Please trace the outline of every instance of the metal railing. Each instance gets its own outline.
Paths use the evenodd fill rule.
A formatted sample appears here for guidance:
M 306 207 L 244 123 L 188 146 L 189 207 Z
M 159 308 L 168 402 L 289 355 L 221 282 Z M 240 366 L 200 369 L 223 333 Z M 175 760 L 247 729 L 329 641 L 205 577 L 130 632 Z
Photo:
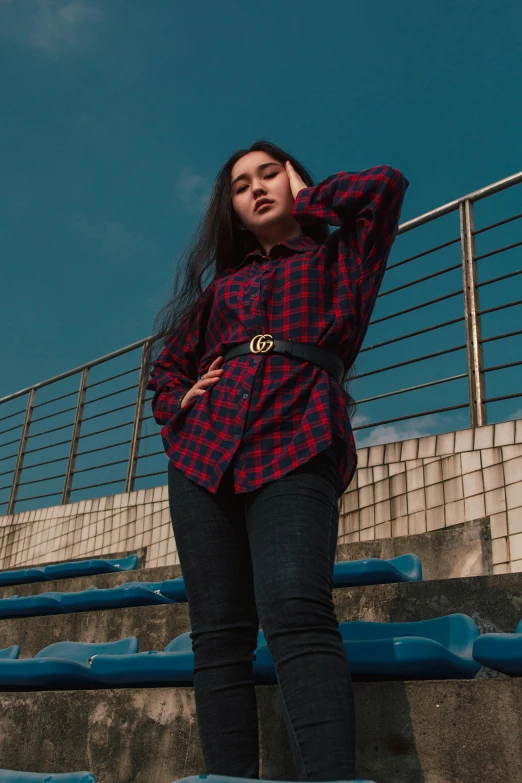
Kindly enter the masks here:
M 143 423 L 154 418 L 144 415 L 148 377 L 146 373 L 147 359 L 153 338 L 149 337 L 42 382 L 0 399 L 0 415 L 16 399 L 26 397 L 26 407 L 0 417 L 0 443 L 0 492 L 9 492 L 8 500 L 0 503 L 0 514 L 14 514 L 17 503 L 61 497 L 60 504 L 70 503 L 72 494 L 124 482 L 121 493 L 135 490 L 136 481 L 165 474 L 165 469 L 137 475 L 138 461 L 160 455 L 165 456 L 163 448 L 148 455 L 140 453 L 146 440 L 158 437 L 158 431 L 142 435 Z M 413 412 L 355 426 L 354 430 L 374 428 L 420 417 L 469 408 L 469 423 L 472 427 L 484 425 L 487 419 L 487 404 L 522 396 L 522 383 L 515 393 L 486 397 L 484 374 L 522 365 L 520 360 L 484 367 L 483 344 L 522 335 L 522 328 L 482 338 L 481 316 L 522 304 L 522 298 L 481 310 L 478 289 L 518 276 L 522 270 L 511 271 L 480 282 L 477 275 L 477 262 L 520 247 L 522 241 L 517 241 L 480 255 L 476 254 L 475 239 L 479 235 L 521 219 L 522 213 L 513 215 L 479 229 L 474 229 L 474 207 L 475 203 L 522 183 L 520 172 L 420 216 L 401 225 L 398 232 L 399 237 L 458 211 L 461 229 L 456 236 L 388 265 L 386 280 L 390 271 L 460 245 L 460 261 L 380 292 L 369 332 L 384 323 L 388 334 L 391 322 L 434 305 L 440 307 L 461 295 L 464 308 L 458 316 L 382 340 L 362 348 L 359 355 L 365 364 L 380 349 L 402 348 L 404 341 L 431 334 L 446 327 L 464 323 L 464 335 L 457 344 L 365 371 L 354 376 L 353 382 L 368 384 L 365 380 L 390 371 L 401 371 L 418 363 L 465 350 L 467 359 L 466 371 L 358 399 L 359 406 L 467 378 L 467 399 L 455 404 Z M 460 269 L 461 283 L 456 290 L 422 301 L 416 301 L 408 307 L 377 318 L 379 307 L 393 294 L 406 291 L 413 286 L 430 283 Z M 141 350 L 140 361 L 129 369 L 89 384 L 91 370 L 130 353 Z M 118 465 L 125 465 L 125 478 L 73 486 L 73 479 L 88 471 L 105 469 Z M 111 433 L 123 427 L 131 428 L 130 438 L 79 452 L 80 439 L 84 444 L 90 437 Z M 126 450 L 124 458 L 110 462 L 97 462 L 93 467 L 77 468 L 77 457 L 95 453 L 98 460 L 102 451 L 124 446 Z M 76 375 L 80 375 L 78 387 L 71 393 L 56 396 L 39 404 L 36 393 Z M 87 417 L 88 406 L 116 395 L 135 391 L 135 396 L 130 403 Z M 138 374 L 137 383 L 87 400 L 87 392 L 129 374 Z M 88 422 L 118 412 L 122 415 L 132 408 L 132 419 L 88 433 L 82 431 Z M 66 461 L 65 473 L 22 482 L 22 471 Z M 64 479 L 61 491 L 18 498 L 20 487 Z M 27 455 L 61 446 L 68 447 L 68 456 L 44 460 L 23 468 Z M 35 433 L 30 431 L 35 424 L 72 411 L 74 422 Z M 67 439 L 28 450 L 28 441 L 71 429 Z M 35 412 L 49 404 L 63 401 L 68 397 L 75 397 L 74 405 L 34 419 Z M 15 464 L 11 469 L 1 470 L 11 459 Z M 23 423 L 12 423 L 23 416 Z M 11 481 L 4 483 L 10 474 Z
M 434 352 L 354 375 L 353 381 L 390 370 L 396 370 L 415 363 L 466 349 L 467 370 L 461 373 L 358 400 L 358 406 L 378 400 L 467 378 L 468 395 L 466 401 L 453 405 L 411 413 L 355 426 L 354 431 L 378 427 L 428 415 L 432 415 L 469 407 L 469 426 L 475 427 L 487 424 L 486 404 L 522 396 L 522 389 L 516 393 L 486 398 L 484 374 L 522 365 L 522 360 L 485 367 L 482 347 L 485 343 L 521 335 L 521 329 L 482 338 L 481 316 L 522 304 L 522 299 L 481 310 L 479 300 L 479 288 L 516 277 L 522 273 L 520 269 L 480 282 L 477 278 L 477 262 L 522 246 L 522 241 L 508 244 L 481 255 L 476 255 L 475 238 L 479 235 L 521 219 L 522 212 L 476 230 L 474 226 L 474 203 L 522 183 L 522 171 L 411 220 L 401 225 L 397 234 L 402 235 L 454 212 L 459 211 L 460 231 L 458 236 L 393 264 L 388 264 L 387 272 L 446 248 L 460 244 L 461 256 L 460 262 L 380 293 L 377 301 L 384 297 L 459 269 L 462 274 L 462 285 L 448 293 L 413 305 L 380 318 L 373 318 L 370 327 L 432 305 L 439 304 L 459 295 L 463 296 L 463 315 L 361 348 L 359 356 L 435 330 L 465 322 L 465 337 L 463 342 Z

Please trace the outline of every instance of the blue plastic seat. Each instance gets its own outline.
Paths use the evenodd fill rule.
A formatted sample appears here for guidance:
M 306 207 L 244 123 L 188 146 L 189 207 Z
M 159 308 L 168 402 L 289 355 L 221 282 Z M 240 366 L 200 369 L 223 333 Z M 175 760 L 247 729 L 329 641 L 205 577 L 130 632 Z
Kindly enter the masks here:
M 93 657 L 90 664 L 91 672 L 98 683 L 107 687 L 137 687 L 184 686 L 193 684 L 194 656 L 192 650 L 191 632 L 186 632 L 176 637 L 166 646 L 164 651 L 152 651 L 135 654 L 111 656 L 101 654 Z M 260 630 L 258 636 L 258 644 L 265 639 Z
M 32 567 L 34 568 L 29 568 L 0 572 L 0 587 L 18 584 L 47 581 L 44 572 L 44 567 Z
M 22 690 L 71 689 L 85 687 L 91 687 L 97 683 L 90 673 L 89 662 L 91 656 L 101 653 L 108 655 L 121 655 L 138 652 L 138 641 L 136 637 L 128 637 L 115 642 L 103 643 L 60 642 L 42 648 L 32 659 L 0 659 L 0 689 L 9 690 Z
M 422 581 L 422 565 L 420 560 L 416 555 L 410 553 L 388 559 L 372 558 L 353 561 L 339 561 L 334 564 L 333 579 L 333 587 L 359 586 L 390 583 Z
M 136 570 L 138 565 L 138 555 L 134 554 L 125 558 L 107 559 L 91 559 L 83 561 L 74 561 L 39 567 L 34 567 L 0 572 L 0 587 L 11 585 L 45 581 L 106 573 Z
M 98 683 L 110 687 L 131 687 L 171 685 L 185 686 L 193 684 L 193 677 L 194 659 L 190 631 L 178 636 L 167 645 L 164 651 L 149 651 L 135 654 L 119 655 L 115 657 L 102 654 L 93 656 L 90 662 L 91 673 Z
M 175 600 L 180 603 L 183 602 L 187 602 L 187 599 L 183 577 L 179 577 L 174 579 L 164 580 L 161 585 L 160 589 L 163 595 Z
M 13 646 L 0 650 L 0 659 L 17 659 L 19 655 L 20 649 L 20 645 L 11 645 Z
M 97 783 L 95 776 L 88 772 L 74 772 L 58 774 L 52 773 L 37 773 L 0 769 L 0 783 Z
M 473 657 L 473 642 L 481 633 L 472 618 L 463 614 L 452 614 L 429 620 L 399 623 L 356 621 L 340 623 L 339 629 L 353 678 L 402 679 L 433 679 L 474 678 L 481 667 Z M 274 664 L 268 645 L 264 644 L 256 650 L 256 660 L 253 665 L 254 677 L 258 684 L 274 684 L 276 680 Z
M 389 559 L 372 558 L 353 561 L 339 561 L 334 563 L 333 576 L 333 587 L 359 586 L 390 583 L 422 581 L 422 565 L 420 560 L 416 555 L 410 553 Z M 183 577 L 179 577 L 175 579 L 165 580 L 160 587 L 161 593 L 179 602 L 186 602 L 187 600 Z
M 102 589 L 93 587 L 84 591 L 55 593 L 63 610 L 69 612 L 76 612 L 136 606 L 163 604 L 172 604 L 176 602 L 154 590 L 156 583 L 135 583 L 126 583 L 114 588 Z
M 341 623 L 339 629 L 353 676 L 383 679 L 432 679 L 473 678 L 481 668 L 472 655 L 474 639 L 479 635 L 479 630 L 472 618 L 462 614 L 453 614 L 431 620 L 401 623 L 370 622 L 360 621 Z M 194 661 L 190 631 L 177 637 L 168 644 L 164 651 L 115 656 L 97 655 L 91 660 L 91 674 L 106 687 L 137 687 L 193 684 Z M 255 684 L 273 684 L 277 682 L 273 660 L 262 630 L 259 630 L 253 668 Z
M 492 669 L 511 676 L 522 676 L 522 619 L 516 627 L 514 633 L 484 633 L 475 640 L 473 648 L 473 655 L 476 660 Z
M 71 578 L 82 576 L 136 570 L 138 565 L 138 555 L 134 554 L 125 558 L 107 559 L 91 559 L 83 561 L 75 561 L 67 562 L 46 566 L 44 569 L 45 578 L 48 580 Z
M 203 775 L 186 777 L 172 782 L 175 783 L 251 783 L 252 779 L 248 779 L 244 778 L 211 774 L 205 774 Z M 374 781 L 359 779 L 355 780 L 351 779 L 352 780 L 332 781 L 329 783 L 374 783 Z M 270 783 L 282 783 L 279 781 L 270 781 Z
M 102 589 L 93 586 L 84 591 L 72 592 L 47 592 L 36 596 L 18 597 L 12 597 L 0 600 L 0 619 L 55 614 L 147 605 L 176 603 L 172 599 L 160 594 L 159 589 L 161 582 L 154 583 L 129 582 L 114 588 Z
M 192 645 L 191 632 L 187 632 L 177 636 L 166 646 L 165 651 L 168 652 L 184 652 L 188 651 L 192 652 Z
M 61 614 L 67 611 L 60 603 L 58 597 L 59 593 L 42 593 L 41 595 L 5 598 L 0 600 L 0 619 L 46 615 Z

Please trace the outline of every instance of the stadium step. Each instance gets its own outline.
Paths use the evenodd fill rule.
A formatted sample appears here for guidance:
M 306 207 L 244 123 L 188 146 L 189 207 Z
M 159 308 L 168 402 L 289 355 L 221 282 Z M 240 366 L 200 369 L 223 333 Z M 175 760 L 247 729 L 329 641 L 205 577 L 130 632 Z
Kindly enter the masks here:
M 0 692 L 0 735 L 3 739 L 0 764 L 4 769 L 51 770 L 90 769 L 99 783 L 134 783 L 138 779 L 167 783 L 204 772 L 192 686 L 65 691 Z M 469 783 L 484 779 L 491 783 L 522 780 L 522 751 L 513 738 L 522 736 L 521 714 L 522 678 L 510 678 L 485 668 L 472 680 L 354 682 L 358 725 L 358 776 L 379 783 Z M 513 632 L 522 615 L 522 573 L 492 575 L 490 526 L 487 517 L 439 531 L 392 539 L 337 545 L 337 559 L 390 558 L 411 552 L 423 561 L 423 581 L 333 589 L 333 599 L 339 622 L 358 620 L 405 622 L 429 619 L 452 613 L 469 614 L 482 632 Z M 128 636 L 138 636 L 140 651 L 163 650 L 174 637 L 191 630 L 187 603 L 180 603 L 0 620 L 0 648 L 20 645 L 20 658 L 29 658 L 44 647 L 58 641 L 113 642 Z M 257 685 L 262 779 L 276 781 L 296 779 L 276 685 Z M 142 552 L 136 571 L 80 577 L 0 588 L 0 597 L 115 587 L 129 581 L 159 582 L 181 576 L 180 566 L 146 569 Z M 20 735 L 30 737 L 30 742 L 19 742 Z
M 204 772 L 192 687 L 139 689 L 0 693 L 1 765 L 8 769 L 51 770 L 89 769 L 100 783 L 133 783 L 137 780 L 164 783 Z M 522 721 L 520 707 L 522 700 L 522 678 L 399 682 L 356 682 L 354 686 L 357 714 L 357 776 L 382 783 L 478 783 L 504 783 L 522 780 Z M 297 780 L 277 692 L 277 686 L 256 687 L 260 734 L 261 777 L 267 780 Z
M 354 620 L 386 622 L 405 622 L 430 619 L 453 613 L 467 614 L 474 619 L 482 633 L 512 633 L 522 617 L 522 573 L 428 581 L 333 589 L 333 601 L 339 623 Z M 20 644 L 20 658 L 32 657 L 42 648 L 57 641 L 110 642 L 129 636 L 138 636 L 141 651 L 163 650 L 174 637 L 191 630 L 187 603 L 120 608 L 55 615 L 0 620 L 0 649 Z M 145 569 L 142 573 L 152 581 L 160 569 Z
M 408 553 L 416 554 L 421 560 L 423 565 L 423 579 L 428 580 L 475 576 L 493 574 L 493 566 L 491 532 L 489 516 L 434 531 L 412 535 L 348 543 L 338 543 L 336 556 L 336 560 L 353 560 L 374 557 L 386 559 Z
M 408 553 L 416 554 L 422 562 L 424 580 L 442 579 L 493 574 L 489 518 L 464 523 L 440 530 L 414 535 L 364 542 L 356 542 L 338 545 L 336 556 L 337 561 L 357 560 L 367 558 L 392 558 Z M 140 550 L 137 570 L 79 577 L 5 586 L 0 586 L 0 599 L 14 595 L 25 596 L 57 591 L 81 591 L 94 586 L 100 588 L 112 588 L 129 581 L 152 581 L 157 582 L 181 576 L 181 567 L 178 565 L 144 568 L 144 550 Z M 130 556 L 131 552 L 120 555 L 111 555 L 106 557 Z

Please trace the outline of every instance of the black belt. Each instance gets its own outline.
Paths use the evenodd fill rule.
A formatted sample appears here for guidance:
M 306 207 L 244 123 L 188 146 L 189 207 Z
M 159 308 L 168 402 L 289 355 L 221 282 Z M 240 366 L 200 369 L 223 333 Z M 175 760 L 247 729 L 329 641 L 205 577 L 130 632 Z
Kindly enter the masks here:
M 344 364 L 338 356 L 317 346 L 286 340 L 273 339 L 269 334 L 258 334 L 249 342 L 242 343 L 228 350 L 223 356 L 223 363 L 238 356 L 252 353 L 257 354 L 277 353 L 293 357 L 299 360 L 309 361 L 323 368 L 341 384 L 345 371 Z

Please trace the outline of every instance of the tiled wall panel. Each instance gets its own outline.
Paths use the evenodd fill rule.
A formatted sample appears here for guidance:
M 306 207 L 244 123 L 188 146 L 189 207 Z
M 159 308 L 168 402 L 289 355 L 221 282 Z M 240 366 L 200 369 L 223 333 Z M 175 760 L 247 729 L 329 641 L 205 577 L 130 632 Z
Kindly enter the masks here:
M 368 447 L 358 450 L 358 470 L 340 503 L 339 542 L 370 540 L 432 531 L 484 516 L 490 516 L 495 573 L 522 571 L 522 419 L 481 427 Z M 178 560 L 169 514 L 167 486 L 149 489 L 0 517 L 0 569 L 4 569 L 147 548 L 146 567 L 177 564 Z

